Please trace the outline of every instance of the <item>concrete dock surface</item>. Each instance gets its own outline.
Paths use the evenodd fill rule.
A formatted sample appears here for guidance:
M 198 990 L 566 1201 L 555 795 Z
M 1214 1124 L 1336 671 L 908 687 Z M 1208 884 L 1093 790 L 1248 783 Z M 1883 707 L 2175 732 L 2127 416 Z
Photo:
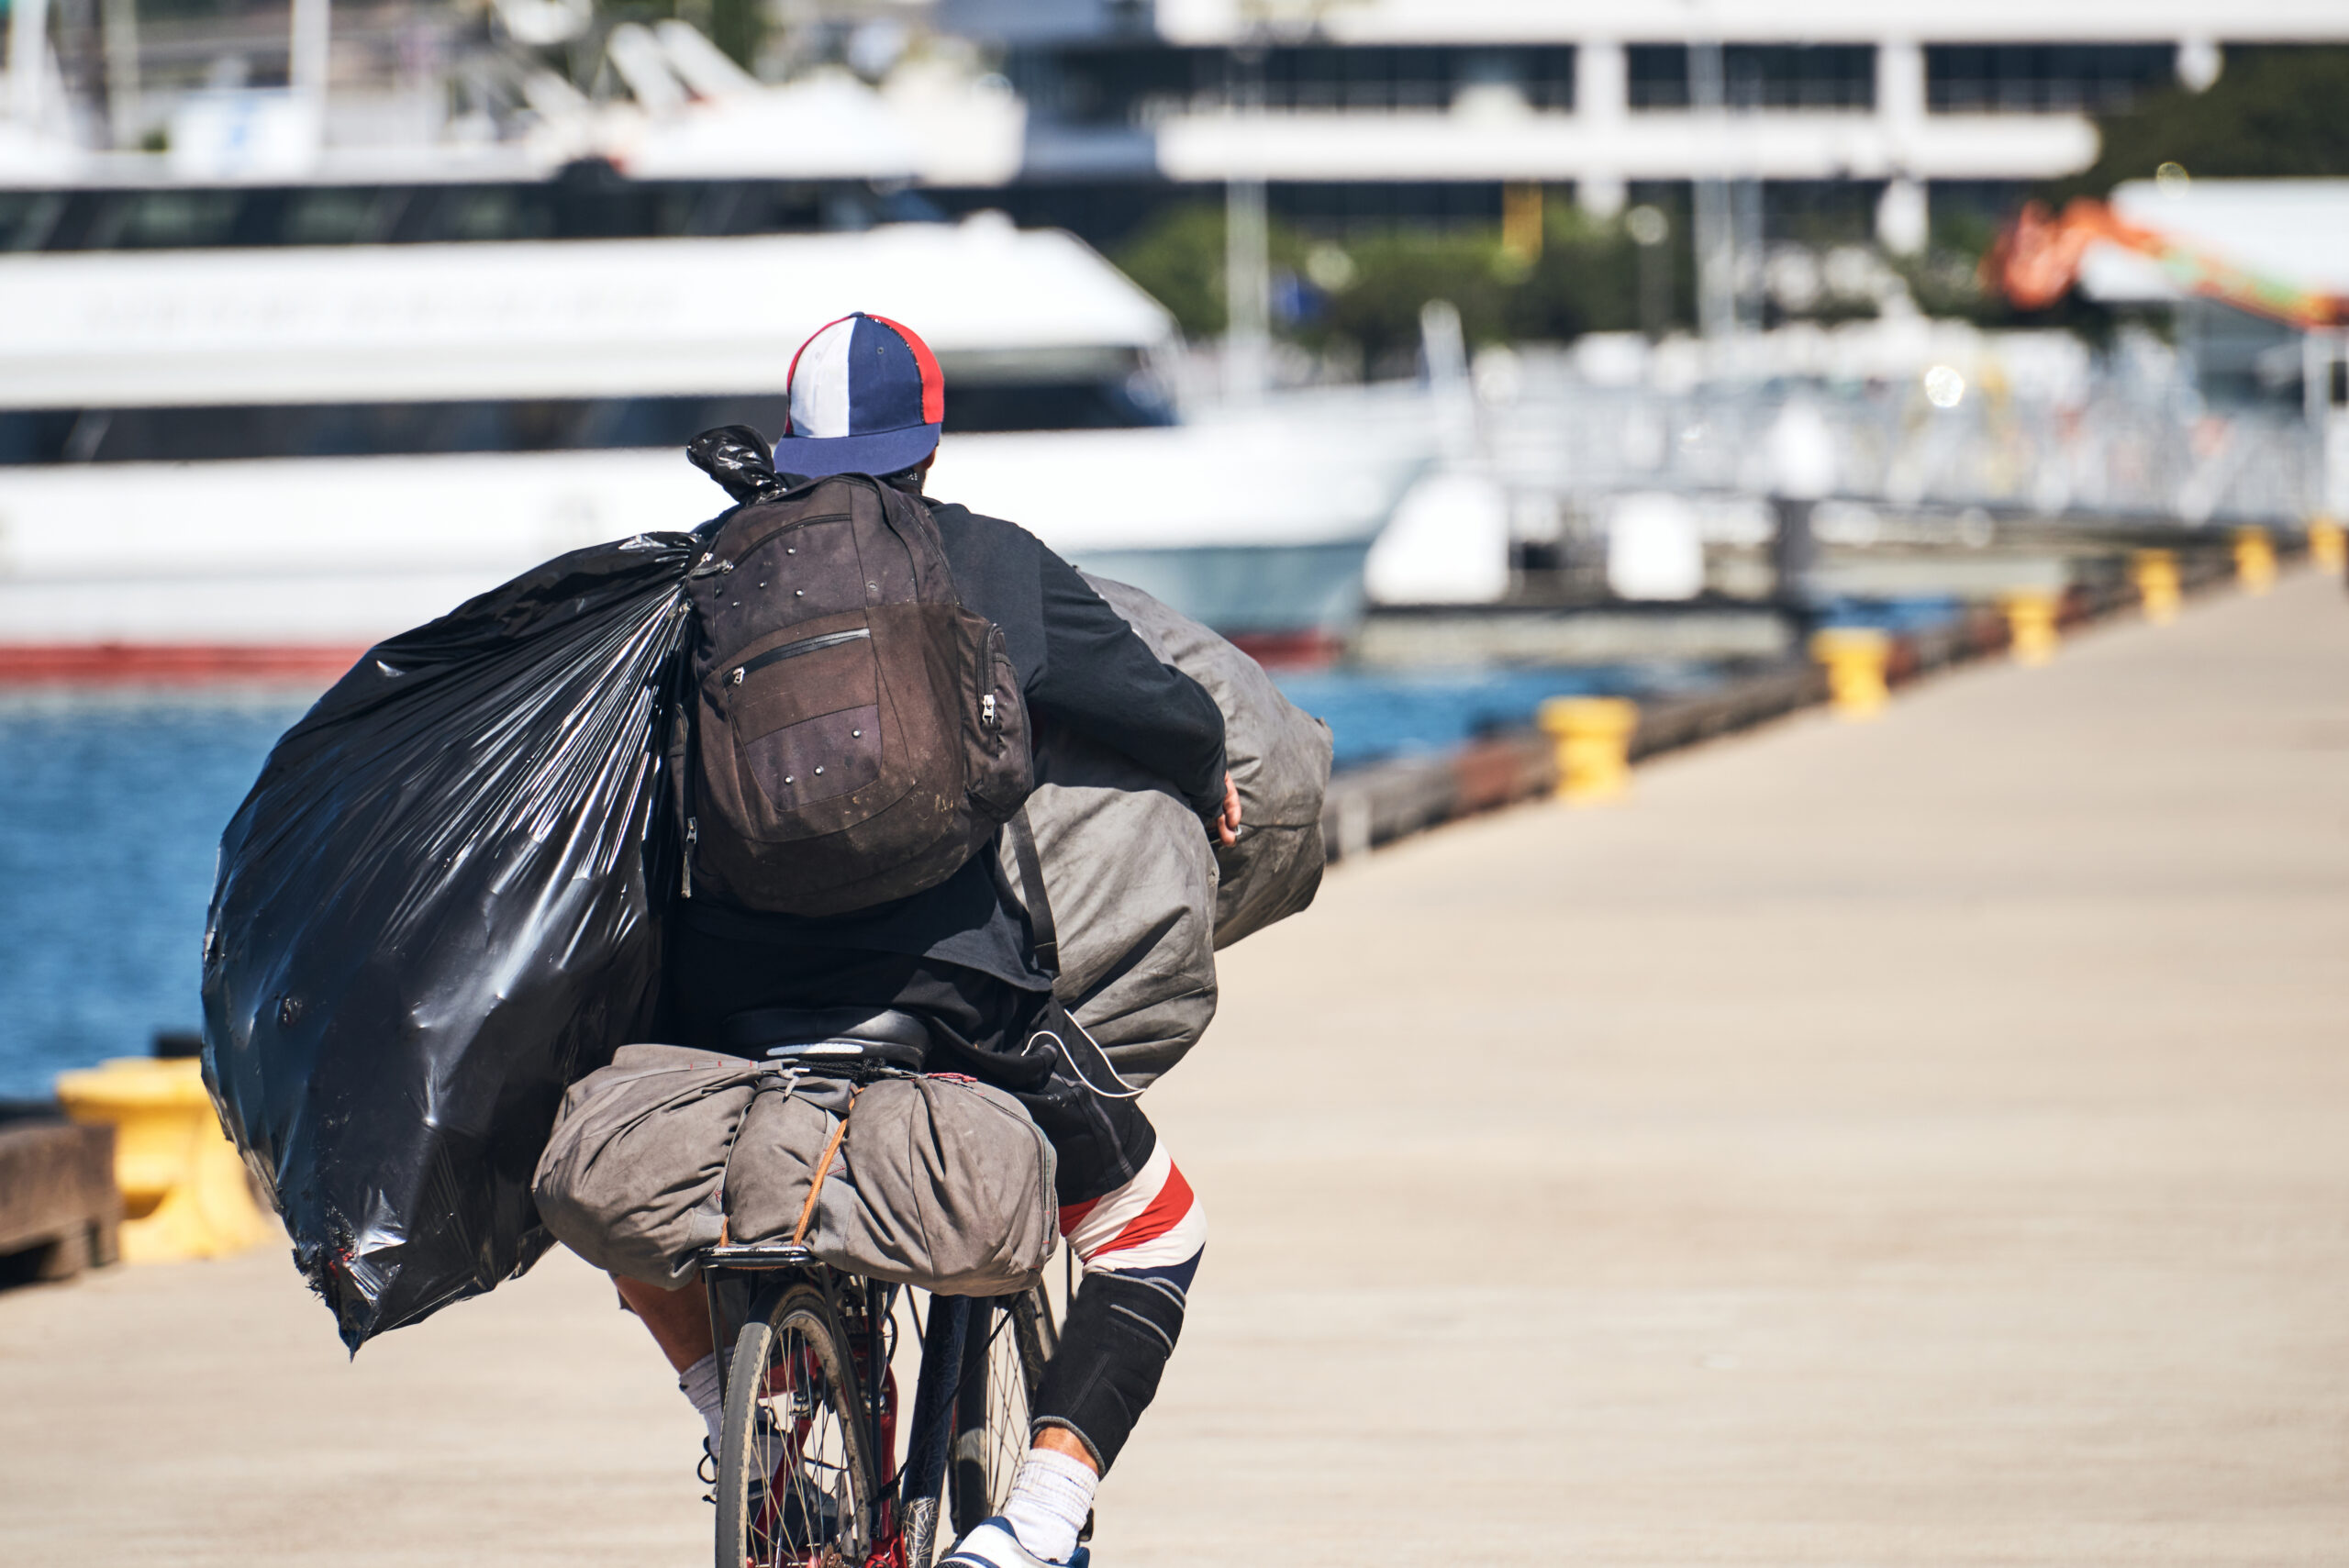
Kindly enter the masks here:
M 2214 595 L 2173 627 L 2097 629 L 2046 669 L 1975 668 L 1910 690 L 1872 726 L 1812 715 L 1642 768 L 1631 801 L 1613 809 L 1524 808 L 1429 835 L 1333 873 L 1314 910 L 1225 954 L 1220 1020 L 1148 1105 L 1208 1207 L 1212 1240 L 1163 1395 L 1101 1495 L 1102 1568 L 1208 1563 L 2342 1564 L 2349 1560 L 2349 613 L 2340 584 L 2299 575 L 2266 598 Z M 570 1258 L 345 1360 L 328 1321 L 275 1248 L 221 1263 L 127 1269 L 0 1295 L 0 1563 L 687 1563 L 707 1562 L 708 1514 L 691 1472 L 699 1424 L 601 1279 Z

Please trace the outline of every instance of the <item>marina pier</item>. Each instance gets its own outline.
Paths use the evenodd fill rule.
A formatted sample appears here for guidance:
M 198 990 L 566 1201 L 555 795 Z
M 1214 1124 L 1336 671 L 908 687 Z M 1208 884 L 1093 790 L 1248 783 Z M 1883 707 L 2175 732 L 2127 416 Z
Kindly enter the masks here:
M 2313 1562 L 2349 1539 L 2349 1352 L 2339 1308 L 2349 1284 L 2349 610 L 2337 575 L 2296 571 L 2266 595 L 2208 594 L 2165 627 L 2124 617 L 2066 642 L 2050 664 L 1985 663 L 1900 691 L 1876 723 L 1844 724 L 1821 708 L 1641 765 L 1620 805 L 1498 811 L 1339 864 L 1313 909 L 1226 954 L 1219 1022 L 1148 1102 L 1207 1206 L 1213 1238 L 1163 1396 L 1103 1493 L 1099 1559 L 1110 1568 L 1219 1562 Z M 108 1270 L 0 1297 L 0 1558 L 13 1564 L 625 1563 L 704 1561 L 709 1524 L 690 1469 L 698 1426 L 601 1277 L 560 1254 L 522 1281 L 346 1358 L 281 1251 L 211 1262 Z
M 1052 1568 L 2349 1567 L 2349 5 L 1852 6 L 1526 4 L 875 0 L 0 0 L 0 1568 L 509 1565 L 820 1568 L 918 1568 L 996 1514 Z M 777 1143 L 810 1172 L 791 1231 L 748 1217 L 750 1116 L 647 1125 L 595 1225 L 642 1218 L 655 1156 L 724 1148 L 713 1339 L 556 1247 L 526 1197 L 557 1104 L 629 1042 L 760 1051 L 759 1121 L 877 1083 L 918 1033 L 830 1004 L 1013 1018 L 1018 922 L 964 875 L 818 935 L 836 969 L 714 975 L 787 929 L 738 913 L 840 907 L 910 870 L 937 734 L 970 738 L 974 808 L 995 820 L 1031 751 L 1037 844 L 1000 843 L 1069 1031 L 1175 1069 L 1147 1088 L 1165 1149 L 1074 1227 L 1141 1304 L 1089 1373 L 1063 1251 L 1014 1310 L 973 1315 L 845 1270 L 831 1210 L 898 1208 L 843 1123 Z M 909 584 L 995 623 L 961 699 L 890 651 Z M 1036 1407 L 1117 1456 L 1077 1563 L 1086 1478 L 1023 1459 Z M 905 499 L 811 515 L 821 480 L 866 466 L 939 507 L 937 550 Z M 1183 1339 L 1129 1448 L 1068 1387 L 1134 1389 Z M 841 879 L 774 847 L 813 830 Z

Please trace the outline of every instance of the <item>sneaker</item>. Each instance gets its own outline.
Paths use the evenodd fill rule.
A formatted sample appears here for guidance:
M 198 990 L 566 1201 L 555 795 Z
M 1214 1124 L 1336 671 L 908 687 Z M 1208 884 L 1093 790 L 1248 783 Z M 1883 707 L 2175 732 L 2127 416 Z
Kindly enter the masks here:
M 1019 1542 L 1008 1523 L 999 1516 L 988 1518 L 965 1534 L 941 1562 L 938 1568 L 1089 1568 L 1089 1547 L 1079 1545 L 1065 1564 L 1053 1563 L 1030 1552 Z

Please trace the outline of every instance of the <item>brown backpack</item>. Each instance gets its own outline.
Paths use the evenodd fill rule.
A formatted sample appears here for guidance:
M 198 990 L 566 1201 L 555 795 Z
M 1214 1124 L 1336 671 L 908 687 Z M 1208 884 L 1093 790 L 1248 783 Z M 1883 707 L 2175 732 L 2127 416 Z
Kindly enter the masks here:
M 715 895 L 743 907 L 808 917 L 847 913 L 933 887 L 958 870 L 1019 807 L 1032 788 L 1028 716 L 1000 628 L 961 605 L 934 522 L 921 501 L 860 474 L 830 477 L 738 508 L 718 521 L 686 584 L 696 618 L 689 700 L 679 705 L 684 770 L 685 894 Z

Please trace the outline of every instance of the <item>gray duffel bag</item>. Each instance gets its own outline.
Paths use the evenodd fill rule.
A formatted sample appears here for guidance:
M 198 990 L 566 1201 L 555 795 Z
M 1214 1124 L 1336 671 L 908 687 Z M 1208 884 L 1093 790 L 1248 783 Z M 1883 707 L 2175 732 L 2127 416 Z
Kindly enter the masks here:
M 1008 1295 L 1035 1284 L 1058 1241 L 1053 1151 L 1012 1096 L 959 1075 L 882 1078 L 852 1095 L 848 1084 L 761 1062 L 674 1046 L 635 1043 L 571 1087 L 535 1174 L 533 1195 L 549 1230 L 592 1263 L 612 1273 L 672 1288 L 693 1277 L 714 1243 L 790 1240 L 800 1223 L 814 1173 L 825 1170 L 803 1240 L 819 1260 L 860 1275 L 963 1296 Z M 829 1168 L 823 1159 L 846 1121 Z
M 1010 833 L 999 848 L 1003 871 L 1036 916 L 1048 904 L 1058 938 L 1056 995 L 1129 1083 L 1144 1087 L 1183 1058 L 1213 1018 L 1218 1000 L 1215 951 L 1310 904 L 1325 859 L 1319 824 L 1332 753 L 1329 728 L 1289 703 L 1257 662 L 1234 645 L 1138 588 L 1087 573 L 1085 580 L 1133 628 L 1158 658 L 1200 682 L 1224 713 L 1228 764 L 1243 806 L 1238 845 L 1215 845 L 1178 792 L 1121 754 L 1038 717 L 1034 791 L 1023 809 L 1040 855 L 1044 897 L 1030 886 Z
M 1319 887 L 1325 856 L 1319 824 L 1333 757 L 1329 725 L 1290 704 L 1257 661 L 1205 626 L 1131 585 L 1087 575 L 1086 580 L 1163 661 L 1194 678 L 1214 697 L 1225 718 L 1228 764 L 1243 807 L 1238 845 L 1211 847 L 1218 872 L 1212 945 L 1220 950 L 1309 906 Z

